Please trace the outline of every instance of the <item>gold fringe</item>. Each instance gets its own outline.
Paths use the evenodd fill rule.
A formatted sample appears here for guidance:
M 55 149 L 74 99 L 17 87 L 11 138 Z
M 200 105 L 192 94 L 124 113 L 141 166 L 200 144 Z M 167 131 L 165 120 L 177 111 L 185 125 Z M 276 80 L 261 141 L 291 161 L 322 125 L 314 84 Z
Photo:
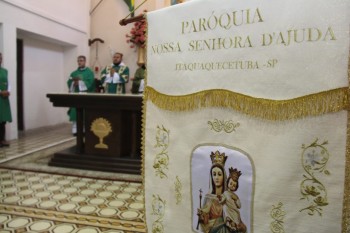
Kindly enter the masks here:
M 146 192 L 145 163 L 145 150 L 146 144 L 145 140 L 146 136 L 146 120 L 147 106 L 147 102 L 145 98 L 143 98 L 142 103 L 142 110 L 141 131 L 141 155 L 142 165 L 141 169 L 142 183 L 142 187 L 144 191 L 145 194 Z M 146 39 L 145 50 L 146 54 L 145 59 L 146 64 L 148 64 L 148 54 L 147 50 L 148 46 L 148 26 L 146 28 Z M 148 215 L 144 214 L 144 220 L 146 227 L 146 232 L 148 232 L 147 221 L 147 216 Z M 145 70 L 144 86 L 146 87 L 147 83 L 147 71 L 148 69 Z M 146 13 L 145 15 L 146 25 L 148 25 L 148 15 Z M 143 198 L 143 203 L 145 210 L 146 208 L 146 198 Z
M 157 91 L 151 87 L 146 87 L 145 94 L 145 99 L 151 101 L 157 106 L 162 109 L 172 111 L 189 111 L 201 108 L 212 107 L 224 107 L 232 109 L 251 116 L 274 121 L 296 119 L 311 116 L 315 116 L 333 112 L 337 112 L 343 110 L 348 109 L 349 101 L 348 87 L 335 89 L 287 100 L 273 100 L 253 97 L 221 89 L 216 89 L 203 91 L 187 95 L 177 96 L 166 95 Z

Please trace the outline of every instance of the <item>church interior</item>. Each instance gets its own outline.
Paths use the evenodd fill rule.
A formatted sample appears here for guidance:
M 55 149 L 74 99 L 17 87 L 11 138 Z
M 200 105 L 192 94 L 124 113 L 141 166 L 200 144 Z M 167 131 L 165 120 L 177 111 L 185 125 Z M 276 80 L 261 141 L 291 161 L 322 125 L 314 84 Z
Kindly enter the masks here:
M 11 94 L 10 99 L 13 122 L 6 124 L 6 138 L 10 146 L 0 148 L 0 232 L 53 232 L 60 233 L 77 232 L 81 233 L 100 232 L 113 233 L 146 232 L 142 180 L 140 168 L 134 174 L 96 169 L 66 167 L 49 165 L 54 153 L 74 146 L 78 140 L 71 133 L 71 124 L 68 120 L 67 107 L 54 107 L 47 97 L 47 93 L 69 93 L 66 83 L 70 73 L 78 66 L 76 60 L 79 55 L 86 56 L 86 66 L 90 67 L 96 77 L 106 65 L 110 64 L 114 53 L 118 52 L 123 54 L 123 62 L 129 67 L 130 77 L 134 76 L 140 58 L 136 47 L 132 46 L 127 35 L 133 29 L 133 22 L 122 26 L 119 22 L 123 19 L 141 15 L 146 11 L 152 11 L 177 4 L 177 1 L 105 0 L 46 1 L 36 0 L 0 0 L 0 48 L 3 58 L 1 66 L 8 70 L 8 78 L 11 85 Z M 132 80 L 126 84 L 126 94 L 131 95 Z
M 292 0 L 74 0 L 0 0 L 0 233 L 40 232 L 45 233 L 135 233 L 192 232 L 219 233 L 350 232 L 350 186 L 349 47 L 350 3 L 342 0 L 327 2 Z

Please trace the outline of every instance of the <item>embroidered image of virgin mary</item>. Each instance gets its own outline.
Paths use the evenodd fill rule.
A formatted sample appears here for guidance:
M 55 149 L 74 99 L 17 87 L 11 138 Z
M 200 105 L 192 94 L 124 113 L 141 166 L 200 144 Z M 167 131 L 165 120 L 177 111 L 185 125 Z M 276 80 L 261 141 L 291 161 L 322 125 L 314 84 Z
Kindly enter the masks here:
M 211 165 L 209 171 L 209 188 L 203 199 L 200 196 L 199 205 L 194 202 L 193 208 L 197 209 L 196 217 L 192 218 L 197 220 L 196 232 L 215 233 L 247 233 L 247 227 L 241 217 L 241 210 L 242 206 L 241 201 L 237 192 L 240 186 L 239 178 L 240 178 L 243 172 L 232 166 L 232 158 L 228 170 L 227 167 L 228 156 L 218 150 L 210 152 L 210 157 Z M 202 192 L 205 187 L 200 187 L 200 194 L 202 197 Z M 245 214 L 249 213 L 249 209 L 245 209 Z M 243 208 L 250 208 L 247 205 Z

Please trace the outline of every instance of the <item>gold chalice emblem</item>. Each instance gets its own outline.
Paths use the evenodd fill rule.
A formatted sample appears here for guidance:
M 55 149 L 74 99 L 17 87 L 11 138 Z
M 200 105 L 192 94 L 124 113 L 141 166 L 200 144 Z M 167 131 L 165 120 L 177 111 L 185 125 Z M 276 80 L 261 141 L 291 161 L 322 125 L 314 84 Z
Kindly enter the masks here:
M 103 118 L 99 118 L 95 120 L 94 120 L 91 125 L 91 130 L 99 139 L 99 143 L 95 145 L 95 148 L 106 149 L 108 149 L 108 145 L 107 145 L 103 143 L 103 139 L 111 133 L 112 131 L 111 125 L 109 121 Z

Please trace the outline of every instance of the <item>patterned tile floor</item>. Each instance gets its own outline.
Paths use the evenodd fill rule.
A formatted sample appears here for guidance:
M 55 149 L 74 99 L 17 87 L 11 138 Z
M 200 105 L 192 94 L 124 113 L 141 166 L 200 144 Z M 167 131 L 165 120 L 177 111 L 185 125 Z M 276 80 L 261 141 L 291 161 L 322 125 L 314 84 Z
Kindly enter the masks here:
M 11 141 L 11 148 L 1 149 L 0 153 L 6 164 L 12 163 L 12 168 L 0 167 L 0 233 L 11 232 L 16 233 L 25 232 L 64 233 L 68 232 L 77 233 L 87 233 L 114 232 L 118 233 L 145 232 L 143 194 L 142 184 L 138 182 L 131 182 L 121 179 L 116 176 L 110 175 L 111 179 L 104 179 L 100 173 L 96 172 L 89 177 L 82 175 L 74 175 L 33 171 L 21 169 L 19 165 L 23 163 L 39 151 L 48 151 L 59 144 L 64 145 L 74 143 L 74 139 L 69 135 L 70 129 L 66 127 L 59 127 L 59 129 L 46 130 L 39 132 L 27 133 L 17 141 Z M 16 162 L 19 168 L 16 170 Z M 75 172 L 69 170 L 70 174 Z M 76 173 L 78 169 L 73 169 Z
M 0 227 L 6 230 L 1 232 L 56 232 L 60 233 L 69 232 L 144 232 L 145 228 L 143 221 L 144 212 L 143 205 L 143 194 L 141 184 L 135 183 L 85 178 L 70 176 L 56 175 L 12 170 L 0 169 Z

